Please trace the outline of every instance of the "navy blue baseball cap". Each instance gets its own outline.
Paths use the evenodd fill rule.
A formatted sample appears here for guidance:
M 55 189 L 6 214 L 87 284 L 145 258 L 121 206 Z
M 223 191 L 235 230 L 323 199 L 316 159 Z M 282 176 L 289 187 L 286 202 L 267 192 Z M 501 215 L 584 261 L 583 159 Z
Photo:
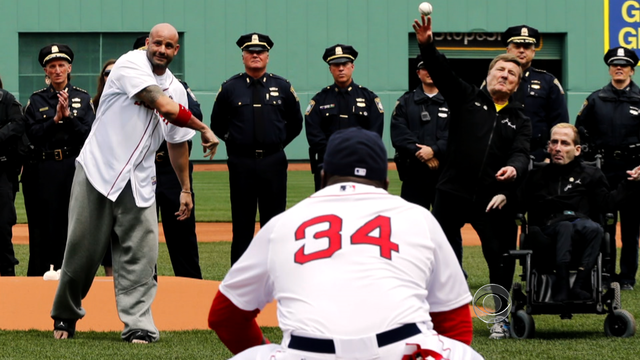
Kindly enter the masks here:
M 388 162 L 386 149 L 380 137 L 377 133 L 358 127 L 354 127 L 337 131 L 329 138 L 324 158 L 323 166 L 325 173 L 338 176 L 350 176 L 363 178 L 376 181 L 383 181 L 387 180 L 387 174 Z

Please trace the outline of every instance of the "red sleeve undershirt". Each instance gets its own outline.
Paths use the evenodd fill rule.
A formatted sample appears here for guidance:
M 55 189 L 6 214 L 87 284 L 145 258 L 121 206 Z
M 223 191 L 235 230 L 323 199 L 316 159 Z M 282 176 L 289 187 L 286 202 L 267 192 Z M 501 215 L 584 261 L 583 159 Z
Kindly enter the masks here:
M 261 310 L 246 311 L 239 308 L 228 299 L 222 292 L 218 291 L 212 303 L 208 319 L 208 324 L 211 329 L 214 330 L 224 345 L 234 354 L 239 353 L 248 348 L 269 342 L 263 335 L 255 319 Z
M 441 312 L 432 312 L 430 313 L 435 331 L 441 335 L 457 340 L 471 346 L 473 335 L 472 323 L 469 305 L 466 304 L 458 308 L 452 310 Z

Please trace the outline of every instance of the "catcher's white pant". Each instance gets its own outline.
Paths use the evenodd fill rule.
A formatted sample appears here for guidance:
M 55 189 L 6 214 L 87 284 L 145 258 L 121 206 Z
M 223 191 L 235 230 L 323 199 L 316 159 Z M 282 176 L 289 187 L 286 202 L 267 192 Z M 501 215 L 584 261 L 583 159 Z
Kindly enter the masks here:
M 408 338 L 378 349 L 375 336 L 357 339 L 333 339 L 337 354 L 322 354 L 285 348 L 278 344 L 270 344 L 258 346 L 248 349 L 236 355 L 232 360 L 326 360 L 333 359 L 372 360 L 376 359 L 391 360 L 401 360 L 403 355 L 410 355 L 416 350 L 416 346 L 410 344 L 418 344 L 424 349 L 430 349 L 440 354 L 443 359 L 458 360 L 479 360 L 484 358 L 469 346 L 461 342 L 439 335 L 431 335 L 423 333 Z

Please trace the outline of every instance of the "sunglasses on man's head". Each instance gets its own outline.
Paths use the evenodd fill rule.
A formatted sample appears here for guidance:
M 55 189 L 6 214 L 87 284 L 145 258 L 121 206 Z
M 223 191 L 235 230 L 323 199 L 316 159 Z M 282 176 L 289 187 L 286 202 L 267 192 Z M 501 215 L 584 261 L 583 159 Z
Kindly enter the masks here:
M 104 77 L 108 77 L 110 75 L 111 71 L 112 70 L 105 70 L 103 74 Z

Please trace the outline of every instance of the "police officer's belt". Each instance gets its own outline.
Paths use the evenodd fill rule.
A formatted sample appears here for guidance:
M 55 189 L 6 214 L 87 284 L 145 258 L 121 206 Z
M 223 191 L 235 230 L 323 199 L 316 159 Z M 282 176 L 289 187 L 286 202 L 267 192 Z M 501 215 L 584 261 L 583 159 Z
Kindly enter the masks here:
M 228 155 L 251 158 L 260 159 L 268 156 L 282 151 L 283 147 L 279 144 L 278 145 L 268 146 L 264 146 L 260 149 L 256 149 L 251 147 L 235 146 L 227 146 Z
M 318 353 L 335 354 L 335 348 L 334 341 L 330 339 L 318 339 L 305 337 L 292 334 L 287 348 L 303 351 Z M 376 334 L 376 338 L 378 347 L 383 347 L 408 338 L 421 333 L 421 331 L 416 324 L 406 324 L 397 328 Z
M 38 152 L 32 156 L 31 161 L 33 162 L 46 161 L 51 160 L 60 161 L 66 158 L 73 157 L 77 156 L 80 152 L 80 148 L 64 148 L 62 149 L 57 149 L 50 151 Z
M 625 145 L 619 147 L 611 148 L 599 149 L 598 153 L 603 155 L 605 159 L 610 158 L 608 159 L 625 160 L 632 159 L 640 157 L 640 142 L 635 144 Z

